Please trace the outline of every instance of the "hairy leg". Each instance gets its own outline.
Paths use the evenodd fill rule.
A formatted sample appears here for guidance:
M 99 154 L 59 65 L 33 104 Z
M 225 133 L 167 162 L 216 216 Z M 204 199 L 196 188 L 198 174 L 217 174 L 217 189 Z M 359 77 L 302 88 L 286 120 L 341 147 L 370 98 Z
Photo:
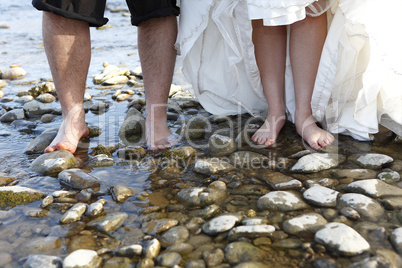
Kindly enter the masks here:
M 62 110 L 62 114 L 63 120 L 56 137 L 49 146 L 45 150 L 45 152 L 52 152 L 56 150 L 67 150 L 73 153 L 75 152 L 80 138 L 88 135 L 88 129 L 85 123 L 85 113 L 83 107 L 85 84 L 91 56 L 90 36 L 88 23 L 74 20 L 66 19 L 49 12 L 43 12 L 43 36 L 46 53 Z
M 172 135 L 167 125 L 167 101 L 173 75 L 176 56 L 176 51 L 174 46 L 177 35 L 177 21 L 174 15 L 164 18 L 154 18 L 141 23 L 138 28 L 138 46 L 141 63 L 145 88 L 146 102 L 146 135 L 147 145 L 152 149 L 163 149 L 172 146 L 175 141 L 171 139 Z
M 317 150 L 333 142 L 334 138 L 329 132 L 325 131 L 317 126 L 312 116 L 311 101 L 314 86 L 317 72 L 322 50 L 326 36 L 327 26 L 326 15 L 324 14 L 318 17 L 307 17 L 303 20 L 295 23 L 291 26 L 290 41 L 290 55 L 295 87 L 295 97 L 296 101 L 295 122 L 296 128 L 299 134 L 312 148 Z
M 286 60 L 286 27 L 282 26 L 264 26 L 262 20 L 252 20 L 253 31 L 252 36 L 255 49 L 255 53 L 257 64 L 259 69 L 265 97 L 268 103 L 268 115 L 262 127 L 252 136 L 252 140 L 258 144 L 263 145 L 272 145 L 275 141 L 286 120 L 286 112 L 284 100 L 284 79 Z

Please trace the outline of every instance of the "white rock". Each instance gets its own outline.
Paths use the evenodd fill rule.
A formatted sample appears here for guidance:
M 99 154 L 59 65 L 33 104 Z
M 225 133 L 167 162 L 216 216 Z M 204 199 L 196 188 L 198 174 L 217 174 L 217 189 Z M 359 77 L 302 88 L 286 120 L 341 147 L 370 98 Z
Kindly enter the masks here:
M 303 193 L 303 197 L 310 203 L 313 205 L 324 207 L 335 207 L 337 203 L 337 198 L 339 194 L 339 192 L 326 187 L 325 187 L 318 185 L 314 185 L 308 189 Z
M 297 210 L 307 208 L 309 207 L 298 195 L 296 192 L 286 191 L 272 191 L 261 197 L 258 199 L 257 204 L 258 208 L 262 210 L 269 210 L 290 211 Z
M 69 254 L 64 260 L 63 264 L 63 268 L 84 268 L 88 267 L 95 268 L 100 267 L 100 266 L 102 262 L 102 258 L 99 257 L 95 251 L 91 250 L 83 249 L 79 249 Z
M 147 258 L 153 259 L 154 258 L 159 254 L 161 247 L 161 245 L 159 241 L 155 238 L 148 242 L 148 243 L 144 250 L 144 257 Z
M 249 225 L 247 226 L 242 226 L 234 227 L 234 228 L 230 230 L 229 235 L 228 233 L 229 240 L 233 241 L 237 239 L 239 237 L 246 237 L 251 238 L 264 237 L 268 236 L 274 232 L 275 231 L 275 227 L 271 225 Z
M 329 153 L 322 154 L 318 153 L 314 153 L 302 157 L 298 161 L 291 169 L 291 171 L 296 172 L 317 172 L 323 170 L 329 169 L 335 167 L 339 165 L 339 163 L 343 162 L 345 159 L 342 155 L 336 154 L 327 154 Z
M 339 199 L 338 207 L 341 208 L 346 207 L 350 207 L 356 210 L 360 215 L 369 220 L 376 221 L 382 216 L 384 212 L 384 208 L 376 201 L 371 198 L 361 194 L 355 194 L 352 193 L 348 194 L 343 194 Z
M 73 222 L 78 221 L 85 212 L 87 208 L 87 205 L 83 203 L 77 203 L 66 212 L 60 220 L 60 223 L 69 223 Z
M 11 68 L 4 70 L 3 70 L 1 79 L 11 80 L 16 79 L 18 78 L 26 75 L 26 71 L 20 67 L 13 67 L 15 68 Z
M 322 229 L 318 231 L 315 235 L 315 241 L 323 245 L 329 249 L 340 253 L 347 256 L 351 256 L 359 254 L 370 249 L 370 246 L 366 240 L 358 233 L 350 227 L 342 223 L 333 222 L 328 224 Z
M 398 227 L 400 228 L 396 228 L 392 233 L 390 237 L 390 240 L 393 246 L 399 254 L 402 254 L 402 227 Z
M 221 215 L 211 220 L 203 225 L 202 230 L 207 234 L 211 235 L 224 232 L 229 230 L 233 228 L 237 222 L 238 223 L 241 219 L 241 217 L 234 215 Z
M 356 162 L 360 165 L 366 168 L 379 168 L 386 164 L 393 162 L 393 158 L 390 157 L 386 155 L 381 154 L 369 153 L 370 154 L 360 155 L 354 155 L 350 156 L 351 160 Z

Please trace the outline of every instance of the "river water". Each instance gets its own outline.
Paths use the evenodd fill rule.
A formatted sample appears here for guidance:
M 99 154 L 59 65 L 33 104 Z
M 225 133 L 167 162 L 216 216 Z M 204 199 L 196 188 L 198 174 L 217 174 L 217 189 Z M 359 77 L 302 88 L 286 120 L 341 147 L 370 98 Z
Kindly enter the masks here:
M 43 243 L 43 239 L 49 234 L 49 228 L 57 226 L 62 214 L 56 210 L 50 210 L 45 218 L 30 218 L 27 212 L 40 208 L 40 201 L 7 209 L 13 212 L 11 218 L 1 218 L 0 235 L 0 257 L 4 257 L 1 252 L 9 252 L 7 256 L 12 258 L 5 267 L 21 267 L 29 253 L 40 253 L 58 256 L 63 258 L 74 249 L 81 247 L 97 250 L 104 248 L 114 249 L 120 246 L 143 242 L 146 236 L 139 228 L 144 222 L 167 217 L 177 217 L 181 225 L 199 213 L 200 207 L 190 208 L 182 206 L 174 196 L 178 190 L 192 187 L 207 186 L 212 180 L 216 180 L 220 176 L 204 176 L 196 173 L 189 169 L 182 176 L 154 174 L 155 159 L 152 154 L 148 155 L 143 164 L 135 166 L 119 164 L 118 156 L 114 153 L 113 158 L 116 162 L 114 166 L 103 168 L 88 168 L 83 164 L 79 167 L 100 180 L 101 188 L 96 194 L 106 199 L 105 211 L 111 212 L 122 211 L 129 214 L 130 218 L 124 226 L 112 234 L 102 234 L 86 230 L 72 237 L 63 237 L 52 246 L 46 247 L 34 247 L 31 243 Z M 1 0 L 0 13 L 0 70 L 5 69 L 12 65 L 19 65 L 28 73 L 23 79 L 11 81 L 2 90 L 6 98 L 10 97 L 14 99 L 4 103 L 7 107 L 18 108 L 22 104 L 15 102 L 17 92 L 29 89 L 41 80 L 51 79 L 41 36 L 41 14 L 32 7 L 30 1 Z M 102 72 L 104 62 L 132 70 L 140 66 L 137 50 L 137 37 L 136 28 L 131 26 L 124 0 L 108 0 L 108 8 L 105 14 L 109 19 L 110 28 L 102 29 L 91 29 L 92 57 L 87 83 L 87 92 L 94 96 L 94 101 L 109 101 L 115 89 L 104 88 L 94 85 L 91 77 Z M 20 131 L 21 127 L 10 124 L 0 123 L 0 172 L 4 172 L 18 178 L 18 185 L 35 189 L 48 194 L 61 189 L 66 189 L 55 176 L 43 176 L 32 172 L 29 167 L 31 163 L 38 155 L 29 155 L 22 153 L 31 140 L 47 129 L 56 128 L 60 125 L 61 118 L 57 116 L 54 121 L 47 124 L 37 123 L 37 118 L 29 119 L 35 126 L 29 131 Z M 293 250 L 290 239 L 284 248 L 278 247 L 274 249 L 265 245 L 266 255 L 266 267 L 342 267 L 353 262 L 362 261 L 363 257 L 349 258 L 326 252 L 318 246 L 310 253 L 305 249 Z M 222 181 L 232 185 L 231 196 L 221 209 L 227 212 L 241 212 L 245 214 L 257 209 L 255 204 L 259 190 L 268 188 L 262 184 L 260 178 L 263 171 L 244 169 L 223 177 Z M 77 151 L 76 156 L 80 163 L 85 163 L 90 157 L 88 152 L 97 145 L 111 145 L 120 142 L 117 133 L 127 110 L 127 102 L 111 101 L 111 106 L 107 113 L 99 115 L 89 112 L 86 116 L 86 122 L 102 129 L 102 135 L 92 138 Z M 364 153 L 373 152 L 386 154 L 398 161 L 402 160 L 401 143 L 393 142 L 394 137 L 388 131 L 383 131 L 377 142 L 359 142 L 347 137 L 339 137 L 338 150 L 346 156 L 355 153 Z M 288 155 L 302 148 L 293 126 L 286 126 L 279 146 L 268 151 L 276 158 Z M 108 192 L 109 187 L 120 184 L 131 188 L 136 196 L 121 204 L 116 203 Z M 380 222 L 380 230 L 384 229 L 388 233 L 400 223 L 396 220 L 398 209 L 388 212 Z M 267 220 L 280 226 L 282 221 L 299 214 L 291 213 L 271 213 Z M 379 237 L 369 241 L 373 249 L 370 254 L 375 255 L 374 250 L 380 249 L 393 250 L 386 238 L 383 244 Z M 213 244 L 212 248 L 223 248 L 227 244 L 224 234 L 213 239 L 199 238 L 205 245 L 205 240 Z M 313 266 L 308 260 L 318 258 L 336 260 L 339 266 Z M 189 88 L 180 71 L 180 59 L 179 57 L 173 82 L 183 88 Z M 296 177 L 303 182 L 320 178 L 337 179 L 329 172 L 306 176 L 302 175 Z M 208 139 L 200 140 L 198 154 L 203 156 Z M 282 231 L 278 231 L 273 241 L 285 241 L 288 236 Z M 344 181 L 331 185 L 341 192 L 343 186 L 351 182 L 347 177 Z M 148 206 L 157 212 L 143 215 L 141 211 Z M 310 237 L 302 237 L 300 241 L 316 245 Z M 179 210 L 166 211 L 167 204 L 176 207 L 181 206 Z M 357 168 L 354 164 L 348 162 L 340 168 Z M 194 111 L 183 114 L 187 119 L 194 116 Z M 144 192 L 148 197 L 146 202 L 140 198 Z M 268 155 L 267 151 L 263 149 L 255 151 Z M 322 213 L 324 209 L 314 208 L 315 212 Z M 201 110 L 199 114 L 208 115 L 205 111 Z M 171 126 L 176 127 L 175 122 L 170 122 Z M 53 107 L 59 107 L 57 101 Z M 265 212 L 261 212 L 258 216 L 263 216 Z M 221 126 L 214 125 L 215 130 Z

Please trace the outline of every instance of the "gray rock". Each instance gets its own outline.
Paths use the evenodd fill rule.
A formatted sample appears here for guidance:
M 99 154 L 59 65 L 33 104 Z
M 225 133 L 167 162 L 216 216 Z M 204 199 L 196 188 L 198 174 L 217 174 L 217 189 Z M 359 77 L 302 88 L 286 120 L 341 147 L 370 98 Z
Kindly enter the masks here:
M 32 100 L 32 101 L 25 103 L 23 107 L 24 109 L 25 110 L 31 114 L 37 115 L 41 115 L 45 114 L 50 113 L 55 109 L 48 104 L 43 103 L 36 100 Z
M 100 185 L 99 181 L 94 177 L 84 172 L 83 170 L 74 168 L 75 169 L 69 169 L 59 173 L 58 178 L 61 182 L 75 189 L 84 190 L 82 189 L 93 188 L 98 188 Z
M 337 203 L 337 198 L 339 194 L 339 192 L 326 187 L 325 187 L 318 185 L 314 185 L 308 189 L 303 193 L 303 197 L 305 198 L 307 202 L 313 205 L 321 207 L 336 207 Z
M 380 219 L 384 213 L 384 208 L 376 201 L 364 195 L 360 194 L 344 194 L 339 198 L 338 208 L 340 209 L 344 207 L 350 207 L 354 209 L 364 218 L 371 221 L 376 221 Z
M 352 178 L 356 180 L 367 179 L 372 179 L 376 177 L 377 176 L 377 172 L 367 169 L 334 169 L 330 171 L 335 177 L 340 178 Z
M 400 254 L 402 254 L 402 227 L 398 227 L 400 228 L 396 228 L 392 233 L 390 237 L 390 240 L 392 244 L 396 251 Z
M 264 155 L 250 151 L 238 151 L 230 155 L 230 163 L 237 168 L 251 168 L 253 169 L 258 168 L 262 168 L 275 167 L 275 165 L 271 166 L 271 164 L 268 157 Z
M 41 208 L 45 208 L 51 204 L 52 204 L 54 200 L 53 196 L 50 195 L 46 197 L 42 200 L 41 207 Z
M 86 224 L 82 222 L 72 222 L 74 223 L 59 225 L 53 226 L 50 231 L 49 237 L 50 236 L 64 238 L 70 237 L 78 234 L 82 231 L 83 231 L 86 226 Z
M 359 261 L 356 262 L 348 266 L 347 268 L 367 268 L 386 267 L 400 267 L 398 266 L 394 266 L 391 261 L 381 256 L 376 256 L 372 257 L 364 258 L 363 260 Z
M 22 109 L 14 109 L 7 112 L 3 115 L 0 118 L 0 122 L 7 123 L 12 122 L 16 120 L 20 120 L 25 118 L 24 110 Z
M 351 155 L 348 159 L 348 160 L 353 162 L 364 168 L 375 169 L 381 168 L 383 166 L 389 163 L 393 163 L 393 158 L 390 157 L 386 155 L 380 154 L 371 153 L 367 154 L 359 154 Z
M 26 71 L 23 68 L 19 67 L 12 67 L 14 68 L 9 68 L 2 71 L 1 78 L 7 80 L 13 80 L 22 77 L 26 75 Z
M 110 103 L 106 102 L 99 102 L 92 104 L 89 108 L 90 111 L 95 114 L 98 115 L 105 114 L 103 113 L 107 112 L 110 107 Z
M 361 219 L 361 217 L 359 213 L 354 209 L 350 207 L 344 207 L 340 209 L 339 213 L 344 216 L 352 220 L 357 220 Z
M 283 230 L 288 233 L 291 234 L 297 235 L 306 234 L 312 234 L 314 233 L 323 227 L 327 224 L 327 220 L 319 214 L 315 213 L 310 213 L 302 215 L 301 215 L 285 221 L 283 224 Z
M 55 101 L 57 99 L 54 96 L 48 93 L 43 93 L 41 94 L 37 97 L 36 98 L 37 101 L 44 103 L 50 103 Z
M 177 225 L 179 221 L 175 219 L 154 219 L 151 221 L 149 221 L 142 223 L 141 229 L 144 233 L 149 234 L 158 234 L 168 230 L 173 227 Z
M 262 237 L 266 237 L 270 235 L 275 231 L 275 227 L 271 225 L 250 225 L 246 226 L 238 226 L 231 229 L 228 235 L 229 242 L 230 241 L 234 241 L 238 239 L 240 237 L 245 237 L 253 239 L 255 238 Z
M 112 194 L 113 199 L 118 202 L 124 202 L 129 198 L 133 196 L 134 194 L 132 189 L 122 185 L 111 186 L 110 190 Z
M 46 114 L 42 115 L 42 116 L 40 120 L 43 123 L 49 123 L 53 121 L 55 117 L 56 119 L 57 115 L 51 114 Z
M 32 171 L 39 173 L 47 174 L 51 174 L 58 173 L 73 166 L 77 164 L 78 162 L 74 155 L 68 151 L 63 150 L 59 150 L 54 152 L 41 155 L 37 159 L 33 161 L 30 167 Z
M 109 233 L 118 229 L 124 222 L 128 217 L 128 214 L 124 212 L 115 212 L 109 214 L 105 216 L 102 216 L 91 221 L 86 225 L 90 228 L 97 229 L 97 230 L 105 233 Z
M 98 154 L 100 155 L 96 155 L 90 159 L 87 163 L 87 166 L 90 167 L 102 167 L 113 166 L 115 162 L 114 162 L 113 158 L 108 157 L 106 154 Z
M 49 130 L 44 132 L 31 141 L 27 147 L 24 151 L 24 153 L 28 154 L 43 153 L 43 152 L 51 143 L 56 136 L 57 134 L 57 130 Z
M 242 219 L 240 215 L 232 215 L 228 214 L 230 215 L 221 215 L 217 217 L 214 218 L 203 225 L 202 228 L 203 232 L 209 235 L 212 235 L 228 231 L 232 229 L 237 223 L 241 221 L 241 219 Z
M 297 172 L 310 173 L 328 169 L 333 168 L 337 166 L 345 160 L 344 156 L 337 154 L 327 154 L 329 153 L 322 154 L 318 153 L 314 153 L 301 157 L 297 162 L 291 169 L 292 172 Z
M 204 261 L 200 259 L 196 260 L 192 260 L 187 262 L 185 268 L 206 268 L 206 265 Z
M 19 97 L 19 98 L 15 100 L 15 102 L 24 104 L 33 100 L 34 99 L 31 95 L 27 95 L 25 96 Z
M 180 226 L 175 226 L 170 229 L 164 233 L 161 237 L 161 241 L 162 246 L 166 248 L 167 247 L 176 244 L 184 242 L 189 238 L 189 232 L 186 227 Z
M 307 208 L 310 206 L 304 202 L 298 193 L 289 191 L 272 191 L 263 196 L 258 199 L 257 204 L 258 208 L 262 210 L 288 211 L 298 210 Z
M 234 242 L 227 245 L 224 251 L 225 251 L 225 256 L 227 261 L 232 265 L 233 265 L 244 262 L 254 262 L 254 261 L 258 262 L 263 260 L 266 253 L 262 250 L 257 247 L 256 247 L 249 243 L 245 242 Z
M 85 212 L 87 208 L 87 205 L 83 203 L 77 203 L 66 212 L 60 220 L 60 223 L 64 224 L 67 223 L 71 223 L 80 220 L 81 217 Z
M 126 145 L 136 144 L 141 141 L 144 135 L 143 134 L 145 131 L 145 119 L 142 115 L 138 110 L 134 108 L 130 108 L 126 115 L 126 116 L 119 130 L 118 134 L 123 143 L 128 144 Z
M 221 207 L 215 204 L 212 204 L 208 206 L 201 211 L 199 211 L 201 212 L 197 215 L 202 218 L 207 218 L 207 219 L 212 217 L 219 213 L 221 211 Z
M 51 256 L 38 254 L 30 254 L 27 259 L 24 265 L 24 268 L 35 268 L 39 267 L 44 268 L 61 268 L 63 264 L 63 260 L 60 258 L 55 256 Z
M 263 176 L 263 180 L 274 190 L 298 190 L 302 188 L 302 184 L 300 181 L 293 178 L 289 176 L 283 174 L 279 172 L 276 172 Z
M 118 256 L 126 257 L 130 258 L 134 258 L 136 256 L 141 256 L 142 252 L 143 249 L 141 245 L 135 244 L 134 245 L 126 246 L 115 250 L 115 254 Z
M 352 228 L 342 223 L 333 222 L 328 224 L 322 229 L 315 233 L 315 241 L 323 245 L 329 249 L 334 251 L 343 255 L 350 256 L 361 254 L 361 253 L 370 249 L 370 246 L 366 240 L 358 233 Z
M 211 158 L 209 159 L 200 159 L 195 162 L 194 169 L 196 172 L 207 175 L 214 175 L 222 173 L 228 172 L 234 169 L 234 167 L 229 163 L 219 158 Z
M 213 134 L 210 138 L 208 142 L 209 150 L 210 155 L 215 156 L 222 156 L 227 155 L 232 153 L 236 150 L 237 146 L 237 145 L 236 141 L 232 138 L 225 136 L 217 134 Z
M 102 262 L 102 258 L 98 255 L 96 251 L 85 249 L 78 249 L 69 254 L 64 260 L 63 264 L 63 268 L 96 268 L 101 267 Z
M 211 188 L 197 187 L 193 187 L 191 188 L 181 190 L 178 194 L 177 194 L 179 198 L 188 203 L 192 205 L 199 206 L 207 206 L 212 204 L 221 203 L 226 197 L 227 196 L 225 192 L 217 189 Z
M 208 188 L 202 187 L 192 187 L 190 188 L 181 190 L 178 194 L 177 194 L 179 198 L 188 203 L 193 205 L 197 206 L 201 205 L 201 201 L 199 196 L 203 191 L 207 189 Z
M 221 248 L 217 248 L 209 252 L 208 250 L 203 252 L 202 256 L 204 260 L 207 265 L 207 267 L 214 267 L 218 265 L 222 264 L 223 261 L 225 257 L 224 253 Z
M 361 193 L 368 196 L 375 198 L 380 198 L 396 196 L 401 196 L 402 194 L 402 189 L 398 187 L 390 185 L 380 180 L 376 179 L 371 179 L 367 180 L 362 180 L 353 182 L 349 184 L 346 188 L 347 191 Z
M 377 178 L 387 183 L 394 183 L 400 181 L 401 178 L 399 173 L 391 170 L 392 171 L 387 171 L 381 172 L 381 173 L 377 175 Z
M 161 245 L 159 241 L 155 238 L 148 242 L 144 250 L 144 257 L 147 258 L 152 259 L 159 255 L 160 249 L 161 249 Z
M 169 252 L 165 253 L 156 257 L 156 260 L 159 265 L 166 267 L 174 267 L 174 266 L 179 264 L 180 263 L 182 258 L 181 258 L 180 254 L 173 252 Z
M 178 244 L 174 244 L 166 248 L 166 251 L 180 253 L 178 254 L 184 255 L 188 254 L 194 250 L 194 246 L 190 245 L 192 244 L 184 243 L 176 243 Z

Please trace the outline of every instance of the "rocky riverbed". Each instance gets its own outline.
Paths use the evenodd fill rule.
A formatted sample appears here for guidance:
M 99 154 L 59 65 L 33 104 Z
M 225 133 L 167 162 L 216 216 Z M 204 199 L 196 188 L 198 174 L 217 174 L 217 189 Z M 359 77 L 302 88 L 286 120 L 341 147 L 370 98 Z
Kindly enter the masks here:
M 90 137 L 82 139 L 75 155 L 65 151 L 43 154 L 44 149 L 56 135 L 61 119 L 59 102 L 45 62 L 38 65 L 44 76 L 17 56 L 4 40 L 5 59 L 0 64 L 0 267 L 260 267 L 402 267 L 402 181 L 402 139 L 383 127 L 371 142 L 361 142 L 339 135 L 335 144 L 319 152 L 311 150 L 304 144 L 290 122 L 285 126 L 276 145 L 267 149 L 254 145 L 249 138 L 262 122 L 247 115 L 231 116 L 215 116 L 206 112 L 186 89 L 188 85 L 177 75 L 170 91 L 168 110 L 169 127 L 183 138 L 174 148 L 158 152 L 149 151 L 144 144 L 144 109 L 146 104 L 140 70 L 136 61 L 131 65 L 102 63 L 98 56 L 91 68 L 85 99 L 86 118 L 90 129 Z M 126 11 L 112 1 L 108 14 L 115 19 L 117 31 L 125 29 L 119 22 L 127 22 Z M 95 55 L 111 47 L 96 47 L 98 33 L 116 30 L 112 28 L 95 30 Z M 32 40 L 46 61 L 37 36 Z M 1 21 L 1 31 L 12 31 L 13 23 L 9 27 Z M 117 51 L 125 51 L 127 43 L 120 42 Z

